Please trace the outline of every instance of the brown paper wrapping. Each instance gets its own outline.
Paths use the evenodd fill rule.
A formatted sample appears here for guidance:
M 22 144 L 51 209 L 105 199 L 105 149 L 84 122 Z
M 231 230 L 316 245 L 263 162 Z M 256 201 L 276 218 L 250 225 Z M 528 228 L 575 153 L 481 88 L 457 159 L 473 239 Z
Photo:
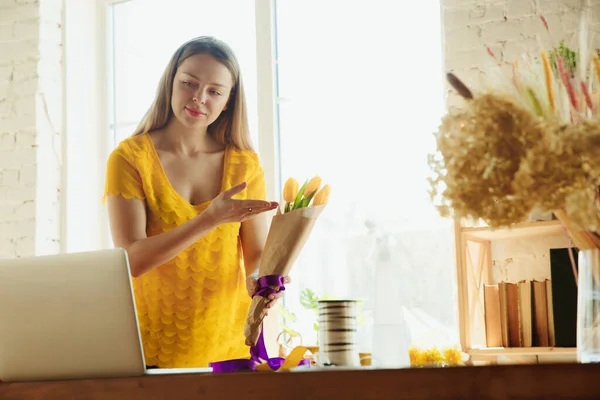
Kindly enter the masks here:
M 323 210 L 325 205 L 302 208 L 282 214 L 279 208 L 277 213 L 273 218 L 262 254 L 258 273 L 259 277 L 270 275 L 288 276 L 291 269 L 312 230 L 317 219 Z M 267 310 L 266 306 L 267 300 L 263 297 L 257 296 L 252 299 L 244 330 L 245 340 L 246 345 L 251 346 L 255 345 L 260 334 L 261 325 Z

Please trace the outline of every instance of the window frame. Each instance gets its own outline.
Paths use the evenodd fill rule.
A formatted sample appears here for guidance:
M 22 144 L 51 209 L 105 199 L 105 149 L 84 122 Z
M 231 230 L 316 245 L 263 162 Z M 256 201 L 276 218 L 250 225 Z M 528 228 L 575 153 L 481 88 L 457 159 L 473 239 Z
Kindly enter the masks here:
M 105 175 L 106 161 L 111 144 L 106 134 L 106 124 L 109 115 L 108 104 L 109 93 L 107 89 L 109 67 L 107 54 L 108 32 L 107 12 L 109 5 L 121 2 L 114 0 L 97 0 L 86 2 L 78 0 L 63 0 L 62 15 L 63 23 L 62 42 L 62 59 L 63 122 L 61 132 L 61 148 L 62 154 L 60 207 L 61 211 L 60 224 L 60 253 L 70 253 L 110 248 L 108 216 L 102 201 Z

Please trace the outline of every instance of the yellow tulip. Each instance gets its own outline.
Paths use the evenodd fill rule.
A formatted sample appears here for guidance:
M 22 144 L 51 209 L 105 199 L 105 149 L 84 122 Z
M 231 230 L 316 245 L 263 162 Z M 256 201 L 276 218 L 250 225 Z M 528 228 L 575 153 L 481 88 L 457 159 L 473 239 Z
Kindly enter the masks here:
M 283 196 L 284 200 L 285 201 L 289 203 L 294 202 L 298 192 L 299 188 L 299 184 L 297 180 L 292 177 L 290 177 L 286 182 L 284 186 Z
M 329 184 L 327 184 L 321 188 L 316 194 L 313 199 L 313 205 L 315 206 L 327 204 L 329 199 L 330 192 L 330 188 Z
M 319 189 L 321 185 L 322 180 L 321 179 L 318 175 L 316 175 L 309 181 L 305 189 L 304 195 L 304 199 L 308 197 Z

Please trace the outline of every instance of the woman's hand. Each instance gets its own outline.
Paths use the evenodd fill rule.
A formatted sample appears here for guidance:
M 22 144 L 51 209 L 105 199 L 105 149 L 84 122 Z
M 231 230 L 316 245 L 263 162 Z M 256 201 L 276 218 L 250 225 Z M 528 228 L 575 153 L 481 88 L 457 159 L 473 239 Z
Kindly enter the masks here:
M 235 222 L 243 222 L 261 213 L 272 210 L 278 207 L 278 203 L 269 201 L 249 199 L 245 200 L 233 199 L 232 197 L 244 190 L 247 185 L 245 181 L 243 183 L 233 187 L 221 193 L 211 201 L 211 203 L 205 212 L 216 225 Z
M 246 281 L 246 285 L 248 293 L 252 297 L 257 290 L 258 286 L 257 281 L 258 281 L 257 276 L 253 275 L 247 277 Z M 283 296 L 283 292 L 277 292 L 279 293 L 269 295 L 267 298 L 267 309 L 271 308 L 276 304 L 277 300 Z M 284 277 L 283 282 L 285 284 L 291 283 L 291 279 L 288 277 Z M 268 316 L 268 309 L 266 314 Z

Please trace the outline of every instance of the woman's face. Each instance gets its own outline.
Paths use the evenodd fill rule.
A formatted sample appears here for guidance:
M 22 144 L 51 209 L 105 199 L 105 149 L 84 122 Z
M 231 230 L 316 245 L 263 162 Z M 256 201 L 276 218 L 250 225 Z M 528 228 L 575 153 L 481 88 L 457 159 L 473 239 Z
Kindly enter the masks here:
M 185 59 L 178 69 L 174 78 L 171 102 L 172 111 L 179 122 L 187 127 L 200 128 L 206 128 L 219 117 L 222 111 L 226 109 L 233 84 L 232 76 L 227 67 L 208 54 L 196 54 Z

